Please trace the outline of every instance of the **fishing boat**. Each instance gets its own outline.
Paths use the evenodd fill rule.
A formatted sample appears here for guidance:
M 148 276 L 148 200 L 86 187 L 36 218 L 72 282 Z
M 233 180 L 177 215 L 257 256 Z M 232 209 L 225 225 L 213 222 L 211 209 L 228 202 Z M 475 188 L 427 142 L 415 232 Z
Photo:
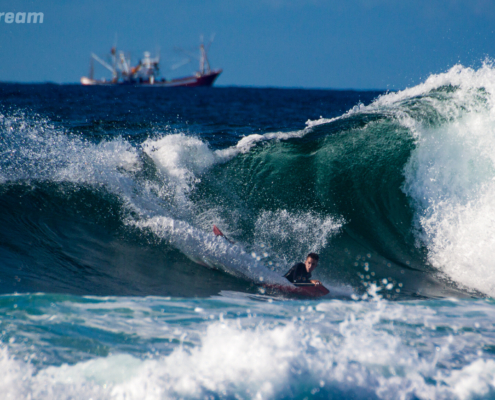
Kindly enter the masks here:
M 117 52 L 116 46 L 112 47 L 110 54 L 111 56 L 111 64 L 105 61 L 92 52 L 91 56 L 89 77 L 82 77 L 80 81 L 82 85 L 88 86 L 99 85 L 132 85 L 150 87 L 190 87 L 211 86 L 221 73 L 222 69 L 211 70 L 208 59 L 207 53 L 211 40 L 206 49 L 203 43 L 199 46 L 199 57 L 190 53 L 188 55 L 199 59 L 199 69 L 194 75 L 168 80 L 161 76 L 159 65 L 160 59 L 159 55 L 152 57 L 150 52 L 145 52 L 143 57 L 136 66 L 132 67 L 130 57 L 122 51 Z M 107 69 L 112 73 L 112 78 L 108 80 L 104 79 L 94 79 L 94 63 L 95 61 Z

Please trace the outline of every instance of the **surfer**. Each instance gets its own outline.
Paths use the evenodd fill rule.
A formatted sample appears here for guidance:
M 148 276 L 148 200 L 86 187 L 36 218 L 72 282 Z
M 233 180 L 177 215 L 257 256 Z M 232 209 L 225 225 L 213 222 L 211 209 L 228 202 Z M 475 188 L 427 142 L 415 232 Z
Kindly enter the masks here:
M 314 253 L 309 253 L 304 263 L 297 263 L 283 276 L 287 279 L 292 283 L 312 283 L 316 285 L 321 285 L 321 282 L 317 280 L 311 280 L 311 272 L 317 267 L 319 259 L 318 255 Z

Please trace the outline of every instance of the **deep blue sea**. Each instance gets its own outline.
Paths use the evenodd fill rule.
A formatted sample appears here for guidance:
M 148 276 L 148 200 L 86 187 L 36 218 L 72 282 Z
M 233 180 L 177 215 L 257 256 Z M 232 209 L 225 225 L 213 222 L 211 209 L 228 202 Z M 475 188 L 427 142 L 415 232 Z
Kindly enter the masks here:
M 0 84 L 0 390 L 2 399 L 428 399 L 495 399 L 495 67 L 486 65 L 476 70 L 459 66 L 399 92 L 222 87 L 205 88 L 105 87 L 42 84 L 36 85 Z M 282 275 L 310 252 L 318 252 L 321 261 L 313 276 L 330 289 L 330 295 L 317 299 L 291 297 L 262 287 L 283 281 Z M 234 244 L 212 234 L 215 223 Z

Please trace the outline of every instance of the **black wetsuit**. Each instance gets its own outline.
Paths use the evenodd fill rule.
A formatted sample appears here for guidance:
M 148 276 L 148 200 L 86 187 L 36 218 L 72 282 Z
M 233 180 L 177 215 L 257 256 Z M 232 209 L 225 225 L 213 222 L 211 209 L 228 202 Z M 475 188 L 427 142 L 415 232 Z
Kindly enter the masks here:
M 283 276 L 287 279 L 292 283 L 310 283 L 311 273 L 310 273 L 306 271 L 306 267 L 304 263 L 297 263 Z

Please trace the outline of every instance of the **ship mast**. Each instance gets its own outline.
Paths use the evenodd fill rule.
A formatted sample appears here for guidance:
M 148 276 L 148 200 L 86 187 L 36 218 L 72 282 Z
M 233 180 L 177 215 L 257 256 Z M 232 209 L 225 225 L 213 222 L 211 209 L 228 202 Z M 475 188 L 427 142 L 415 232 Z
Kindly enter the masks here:
M 189 51 L 185 50 L 181 48 L 176 48 L 176 50 L 199 60 L 199 71 L 197 72 L 197 76 L 202 76 L 211 74 L 211 70 L 207 55 L 208 50 L 212 43 L 215 35 L 212 35 L 209 42 L 205 47 L 204 43 L 202 34 L 200 38 L 201 43 L 199 47 L 199 57 L 195 54 Z M 175 69 L 182 65 L 189 63 L 190 59 L 183 62 L 178 63 L 171 68 Z
M 200 48 L 200 72 L 202 75 L 209 74 L 211 71 L 207 56 L 207 53 L 203 43 L 201 43 Z M 205 72 L 205 68 L 206 66 L 206 70 Z

